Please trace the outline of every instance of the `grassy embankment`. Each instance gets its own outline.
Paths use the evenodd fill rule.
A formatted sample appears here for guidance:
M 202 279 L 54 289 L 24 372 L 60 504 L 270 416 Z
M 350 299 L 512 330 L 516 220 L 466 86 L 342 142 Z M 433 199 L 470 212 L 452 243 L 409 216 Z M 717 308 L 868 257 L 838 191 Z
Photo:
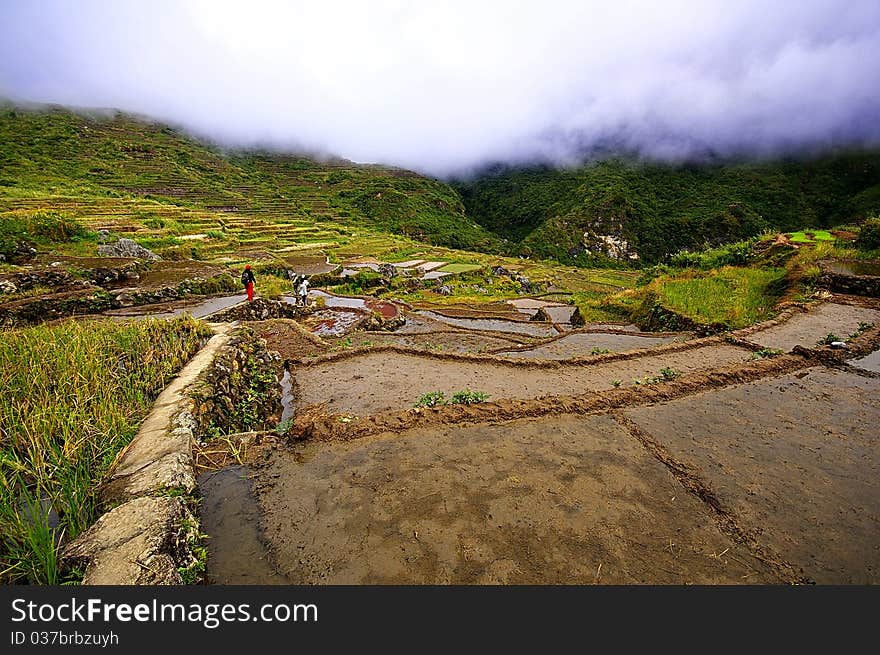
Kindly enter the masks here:
M 56 584 L 65 581 L 57 558 L 63 543 L 77 536 L 95 520 L 99 510 L 95 487 L 117 453 L 130 441 L 161 389 L 197 350 L 208 332 L 205 326 L 187 317 L 170 321 L 147 321 L 125 325 L 109 322 L 76 322 L 3 331 L 0 335 L 0 524 L 0 581 Z

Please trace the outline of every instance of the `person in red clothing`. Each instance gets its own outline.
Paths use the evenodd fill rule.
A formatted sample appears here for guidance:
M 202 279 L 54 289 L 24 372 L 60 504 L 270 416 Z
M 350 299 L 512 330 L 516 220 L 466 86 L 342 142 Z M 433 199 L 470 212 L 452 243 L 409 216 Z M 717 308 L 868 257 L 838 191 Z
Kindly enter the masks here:
M 252 301 L 254 296 L 254 291 L 255 277 L 251 269 L 251 267 L 248 263 L 245 267 L 243 274 L 242 272 L 241 280 L 245 287 L 246 288 L 248 301 Z

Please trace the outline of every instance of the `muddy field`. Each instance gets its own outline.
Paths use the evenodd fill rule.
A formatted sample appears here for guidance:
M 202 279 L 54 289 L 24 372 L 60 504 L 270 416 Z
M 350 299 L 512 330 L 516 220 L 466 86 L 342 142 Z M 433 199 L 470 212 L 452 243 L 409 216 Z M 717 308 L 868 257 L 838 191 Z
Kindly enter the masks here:
M 880 441 L 880 377 L 875 374 L 880 331 L 860 325 L 880 321 L 880 311 L 864 306 L 828 302 L 786 315 L 776 324 L 735 335 L 767 348 L 811 348 L 830 331 L 845 338 L 862 330 L 851 351 L 806 351 L 781 357 L 763 357 L 721 338 L 694 339 L 688 334 L 645 335 L 628 331 L 580 331 L 553 338 L 454 327 L 429 315 L 414 315 L 404 329 L 393 333 L 355 333 L 343 339 L 318 340 L 292 321 L 268 321 L 254 326 L 289 360 L 285 404 L 286 417 L 322 417 L 311 437 L 265 453 L 247 469 L 226 469 L 201 481 L 208 517 L 204 526 L 216 546 L 209 556 L 208 577 L 214 583 L 317 584 L 703 584 L 880 583 Z M 420 394 L 441 389 L 448 396 L 465 388 L 491 394 L 487 406 L 410 410 Z M 665 369 L 681 374 L 672 382 L 645 382 Z M 527 413 L 503 414 L 501 408 L 528 400 Z M 625 354 L 590 355 L 593 348 L 611 348 L 612 343 Z
M 703 394 L 657 406 L 631 410 L 628 414 L 636 424 L 660 442 L 675 459 L 689 464 L 750 531 L 757 532 L 761 541 L 818 583 L 880 583 L 880 432 L 880 380 L 822 368 L 816 369 Z
M 581 394 L 589 390 L 612 389 L 616 379 L 623 385 L 631 385 L 635 379 L 658 376 L 663 367 L 686 373 L 748 360 L 752 352 L 734 346 L 717 344 L 627 360 L 549 367 L 510 366 L 490 361 L 466 361 L 392 352 L 366 353 L 335 361 L 295 368 L 294 373 L 297 385 L 296 407 L 301 408 L 322 402 L 330 412 L 364 415 L 411 407 L 422 394 L 439 390 L 450 396 L 457 391 L 467 389 L 488 393 L 493 400 Z
M 540 359 L 556 359 L 560 360 L 589 355 L 595 350 L 602 350 L 614 352 L 621 352 L 641 349 L 687 339 L 689 334 L 662 336 L 651 336 L 643 334 L 633 334 L 602 332 L 581 332 L 570 334 L 543 345 L 532 348 L 504 351 L 496 354 L 505 357 Z
M 806 313 L 797 314 L 783 324 L 752 333 L 747 339 L 764 347 L 788 351 L 796 345 L 815 347 L 819 341 L 831 333 L 844 340 L 859 328 L 860 324 L 880 324 L 880 310 L 864 307 L 833 303 L 825 303 Z
M 777 581 L 771 570 L 721 533 L 705 506 L 682 490 L 672 475 L 609 417 L 562 417 L 498 425 L 412 431 L 354 443 L 304 447 L 275 457 L 258 472 L 257 493 L 264 516 L 265 536 L 278 571 L 294 584 L 427 584 L 756 583 Z

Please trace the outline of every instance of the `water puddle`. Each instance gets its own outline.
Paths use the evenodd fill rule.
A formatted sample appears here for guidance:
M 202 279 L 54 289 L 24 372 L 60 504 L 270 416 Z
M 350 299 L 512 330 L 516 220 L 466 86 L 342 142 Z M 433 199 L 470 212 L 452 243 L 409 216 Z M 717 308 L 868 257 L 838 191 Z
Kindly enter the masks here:
M 826 265 L 831 272 L 841 275 L 850 276 L 880 276 L 880 263 L 876 262 L 831 262 Z
M 366 309 L 366 300 L 362 298 L 339 296 L 319 290 L 313 290 L 308 293 L 310 298 L 322 298 L 326 307 L 339 307 L 353 309 Z
M 246 294 L 237 294 L 230 296 L 213 297 L 199 302 L 181 302 L 163 303 L 133 307 L 107 311 L 103 314 L 115 320 L 125 320 L 153 318 L 162 319 L 169 319 L 188 314 L 197 319 L 204 318 L 234 306 L 246 300 Z
M 202 530 L 209 536 L 206 575 L 208 584 L 234 585 L 286 585 L 289 581 L 270 564 L 268 551 L 260 536 L 259 520 L 261 515 L 258 504 L 252 493 L 247 466 L 233 466 L 217 471 L 204 473 L 199 478 L 198 483 L 202 498 L 201 512 Z
M 365 318 L 365 314 L 361 312 L 338 310 L 319 310 L 301 322 L 314 334 L 324 337 L 336 337 L 344 335 L 351 330 Z
M 285 369 L 280 385 L 282 390 L 282 413 L 280 419 L 281 423 L 293 419 L 294 413 L 293 379 L 289 371 Z

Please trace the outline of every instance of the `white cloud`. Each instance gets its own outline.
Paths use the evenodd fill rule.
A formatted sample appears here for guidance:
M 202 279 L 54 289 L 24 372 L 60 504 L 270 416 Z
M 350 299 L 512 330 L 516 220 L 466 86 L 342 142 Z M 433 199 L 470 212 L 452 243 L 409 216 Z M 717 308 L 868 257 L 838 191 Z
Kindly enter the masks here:
M 361 161 L 381 161 L 441 174 L 496 159 L 522 161 L 537 157 L 567 162 L 594 144 L 610 139 L 653 156 L 682 156 L 706 150 L 768 152 L 791 148 L 880 142 L 880 56 L 880 5 L 874 0 L 841 3 L 828 0 L 770 3 L 753 1 L 589 2 L 406 2 L 402 0 L 375 2 L 110 2 L 59 0 L 38 3 L 10 1 L 0 4 L 0 93 L 27 100 L 86 106 L 115 107 L 154 115 L 232 144 L 264 143 L 323 150 Z

